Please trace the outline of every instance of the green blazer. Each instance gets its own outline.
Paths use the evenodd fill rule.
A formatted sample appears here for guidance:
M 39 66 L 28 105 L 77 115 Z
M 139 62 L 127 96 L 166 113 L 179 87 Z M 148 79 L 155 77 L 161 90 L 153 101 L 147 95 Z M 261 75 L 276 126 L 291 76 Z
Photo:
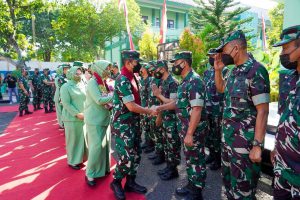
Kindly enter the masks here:
M 84 120 L 87 125 L 93 125 L 108 126 L 110 122 L 110 114 L 109 110 L 104 107 L 105 104 L 112 102 L 112 96 L 108 96 L 104 95 L 102 91 L 100 89 L 96 81 L 93 76 L 89 81 L 86 87 L 86 97 L 84 113 Z
M 84 102 L 86 98 L 85 95 L 85 90 L 84 85 L 80 84 L 82 83 L 77 83 L 73 80 L 70 80 L 62 86 L 60 90 L 60 97 L 63 105 L 62 120 L 68 122 L 77 121 L 81 121 L 75 116 L 79 113 L 83 113 L 84 109 Z

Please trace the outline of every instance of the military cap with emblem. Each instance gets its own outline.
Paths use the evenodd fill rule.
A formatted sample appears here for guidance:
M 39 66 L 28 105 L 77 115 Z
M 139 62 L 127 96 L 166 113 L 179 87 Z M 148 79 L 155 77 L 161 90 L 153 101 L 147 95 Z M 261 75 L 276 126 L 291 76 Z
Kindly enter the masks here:
M 221 41 L 221 45 L 217 48 L 216 47 L 216 52 L 219 53 L 221 53 L 222 52 L 225 45 L 232 41 L 240 39 L 241 40 L 246 40 L 246 38 L 244 32 L 241 30 L 236 30 L 238 31 L 234 31 L 225 36 Z
M 141 59 L 140 58 L 140 53 L 134 50 L 124 50 L 124 52 L 123 50 L 121 54 L 122 56 L 122 60 L 132 59 L 138 61 L 136 62 L 140 62 L 143 60 Z
M 300 25 L 296 25 L 296 26 L 289 27 L 283 30 L 280 36 L 281 41 L 278 42 L 273 45 L 273 47 L 278 47 L 293 41 L 299 39 L 300 39 Z
M 172 63 L 173 63 L 177 60 L 183 59 L 187 60 L 192 59 L 192 52 L 188 51 L 184 51 L 176 53 L 173 59 L 169 61 Z
M 213 55 L 217 54 L 216 49 L 215 48 L 211 48 L 211 50 L 210 48 L 207 54 L 209 57 L 209 55 Z
M 168 67 L 168 61 L 164 60 L 158 60 L 156 65 L 156 69 L 162 67 Z

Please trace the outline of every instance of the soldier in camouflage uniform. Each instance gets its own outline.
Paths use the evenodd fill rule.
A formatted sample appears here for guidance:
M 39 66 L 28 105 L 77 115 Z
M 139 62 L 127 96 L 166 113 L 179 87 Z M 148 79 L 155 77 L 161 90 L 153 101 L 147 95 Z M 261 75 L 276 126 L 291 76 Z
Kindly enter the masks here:
M 141 69 L 139 73 L 141 77 L 140 84 L 141 107 L 148 107 L 149 95 L 149 91 L 151 78 L 149 75 L 148 68 L 149 70 L 150 65 L 146 64 L 144 64 Z M 141 131 L 145 138 L 145 142 L 142 146 L 142 149 L 148 148 L 154 148 L 154 143 L 150 135 L 151 130 L 150 127 L 150 117 L 146 115 L 142 115 L 141 118 Z
M 126 51 L 128 50 L 122 52 L 122 58 L 124 65 L 122 68 L 121 73 L 115 81 L 115 87 L 113 101 L 112 126 L 112 133 L 115 138 L 116 144 L 115 149 L 118 155 L 118 159 L 114 174 L 113 175 L 113 181 L 110 186 L 113 191 L 116 198 L 119 199 L 125 199 L 125 193 L 121 184 L 122 179 L 126 177 L 125 190 L 130 192 L 143 193 L 147 192 L 146 188 L 137 184 L 135 181 L 137 171 L 141 158 L 141 148 L 140 144 L 141 140 L 140 121 L 140 114 L 152 114 L 152 110 L 140 106 L 141 102 L 139 92 L 139 86 L 134 73 L 138 73 L 140 69 L 140 63 L 139 53 L 135 51 Z
M 181 158 L 180 154 L 181 148 L 181 143 L 179 135 L 177 129 L 177 124 L 176 114 L 174 110 L 167 110 L 160 113 L 162 118 L 163 132 L 163 136 L 166 140 L 164 148 L 167 164 L 166 168 L 158 171 L 159 176 L 163 180 L 170 180 L 179 176 L 178 172 L 177 167 L 180 163 Z M 177 98 L 178 83 L 176 79 L 168 72 L 168 66 L 167 61 L 163 60 L 159 60 L 154 74 L 154 77 L 162 80 L 161 85 L 161 93 L 158 89 L 157 86 L 153 86 L 153 93 L 161 102 L 165 103 L 175 102 Z
M 290 69 L 288 82 L 289 94 L 279 114 L 281 115 L 276 135 L 275 151 L 273 151 L 271 159 L 274 164 L 274 173 L 275 177 L 274 182 L 274 200 L 300 200 L 300 74 L 300 25 L 295 26 L 284 29 L 281 35 L 281 41 L 275 44 L 274 47 L 282 46 L 282 52 L 280 56 L 281 63 L 285 68 Z
M 160 106 L 156 108 L 156 112 L 167 110 L 172 110 L 176 109 L 177 123 L 177 129 L 183 145 L 186 159 L 186 167 L 188 178 L 188 185 L 176 189 L 176 193 L 179 195 L 184 196 L 184 200 L 202 200 L 202 190 L 205 185 L 206 174 L 205 153 L 205 131 L 207 124 L 204 110 L 203 110 L 205 99 L 205 86 L 199 75 L 192 70 L 192 53 L 187 51 L 175 53 L 175 59 L 170 62 L 175 62 L 172 70 L 175 75 L 181 75 L 183 80 L 178 87 L 177 96 L 177 100 Z
M 42 81 L 41 76 L 39 72 L 39 68 L 35 68 L 34 70 L 34 74 L 32 76 L 31 75 L 29 80 L 31 81 L 31 82 L 33 94 L 33 101 L 32 103 L 34 107 L 34 111 L 42 109 L 40 105 L 42 100 Z
M 228 199 L 251 200 L 255 199 L 256 188 L 260 173 L 260 164 L 264 138 L 266 130 L 270 97 L 270 85 L 268 72 L 265 67 L 249 56 L 247 52 L 247 42 L 244 33 L 240 30 L 228 34 L 223 40 L 221 44 L 216 50 L 218 53 L 215 58 L 214 69 L 215 67 L 215 79 L 217 90 L 224 93 L 224 99 L 225 103 L 224 107 L 222 127 L 222 171 L 223 181 Z M 230 71 L 227 81 L 223 81 L 222 71 L 225 66 L 235 64 L 235 68 Z
M 67 82 L 67 80 L 66 76 L 67 72 L 70 68 L 70 65 L 68 64 L 62 64 L 64 65 L 60 65 L 56 71 L 57 75 L 54 82 L 55 82 L 55 91 L 54 100 L 56 109 L 56 113 L 59 126 L 59 129 L 64 129 L 64 127 L 62 119 L 62 111 L 63 109 L 60 97 L 60 89 L 63 84 Z
M 203 80 L 205 84 L 207 94 L 206 97 L 205 109 L 207 117 L 207 124 L 208 122 L 207 130 L 206 147 L 210 148 L 209 149 L 209 155 L 206 159 L 206 164 L 212 163 L 210 167 L 211 170 L 218 170 L 221 166 L 221 127 L 223 108 L 223 94 L 217 92 L 215 82 L 214 58 L 216 54 L 215 49 L 211 49 L 208 53 L 209 59 L 210 68 L 204 72 Z M 222 74 L 225 77 L 228 71 L 228 67 L 224 67 Z
M 28 110 L 28 105 L 30 101 L 30 95 L 28 81 L 28 72 L 24 69 L 22 69 L 22 74 L 20 78 L 18 78 L 18 82 L 19 102 L 19 116 L 22 117 L 23 115 L 23 111 L 25 111 L 25 115 L 33 113 Z
M 115 61 L 109 69 L 111 74 L 110 77 L 110 78 L 114 80 L 120 75 L 120 74 L 118 65 Z
M 155 143 L 155 152 L 154 154 L 149 156 L 148 158 L 153 160 L 152 165 L 157 165 L 161 164 L 165 162 L 165 154 L 164 147 L 166 143 L 166 138 L 164 137 L 162 124 L 162 120 L 161 115 L 157 115 L 159 116 L 152 116 L 150 122 L 151 135 Z M 148 63 L 152 66 L 149 69 L 150 73 L 153 73 L 153 77 L 151 77 L 150 85 L 152 86 L 154 85 L 158 87 L 161 85 L 161 80 L 154 77 L 154 72 L 156 68 L 156 62 L 152 61 Z M 159 106 L 161 103 L 159 99 L 155 96 L 154 95 L 152 90 L 150 86 L 149 88 L 149 107 L 154 106 Z M 147 153 L 146 149 L 145 149 L 144 153 Z
M 51 78 L 49 74 L 50 70 L 47 68 L 43 70 L 42 80 L 43 82 L 43 98 L 45 114 L 46 113 L 54 112 L 53 108 L 54 104 L 52 93 L 53 93 L 53 87 L 54 83 Z

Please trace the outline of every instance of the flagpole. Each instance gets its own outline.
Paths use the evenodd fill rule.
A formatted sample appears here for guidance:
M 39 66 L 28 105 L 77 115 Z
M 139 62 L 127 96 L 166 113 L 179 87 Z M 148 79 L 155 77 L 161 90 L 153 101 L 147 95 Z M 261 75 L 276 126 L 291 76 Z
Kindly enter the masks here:
M 130 48 L 131 50 L 135 50 L 134 45 L 132 38 L 132 37 L 129 24 L 128 16 L 128 12 L 127 7 L 126 0 L 119 0 L 119 11 L 123 3 L 124 17 L 125 15 L 126 27 L 129 40 Z

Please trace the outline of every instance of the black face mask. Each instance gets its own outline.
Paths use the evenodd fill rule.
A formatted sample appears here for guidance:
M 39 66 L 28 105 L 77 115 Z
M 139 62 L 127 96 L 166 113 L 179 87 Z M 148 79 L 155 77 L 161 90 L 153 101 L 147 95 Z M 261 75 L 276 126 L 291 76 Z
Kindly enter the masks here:
M 222 54 L 221 57 L 223 64 L 226 66 L 234 64 L 234 60 L 232 56 L 231 55 L 232 52 L 234 48 L 233 48 L 230 53 L 231 54 Z
M 176 65 L 175 64 L 172 68 L 172 72 L 176 75 L 181 75 L 182 72 L 184 68 L 181 67 L 181 65 L 183 62 L 179 63 L 181 64 Z
M 288 54 L 286 54 L 280 55 L 280 59 L 282 66 L 286 68 L 287 69 L 292 70 L 297 68 L 298 64 L 298 62 L 297 61 L 291 62 L 290 59 L 290 55 L 295 51 L 299 48 L 298 47 L 296 48 L 291 52 Z
M 133 71 L 133 73 L 139 73 L 139 72 L 141 68 L 141 66 L 139 62 L 138 64 L 134 66 Z
M 159 71 L 154 73 L 154 77 L 157 79 L 161 79 L 163 75 L 163 73 L 162 73 Z
M 216 60 L 212 57 L 209 57 L 209 64 L 212 66 L 214 66 L 214 61 Z

